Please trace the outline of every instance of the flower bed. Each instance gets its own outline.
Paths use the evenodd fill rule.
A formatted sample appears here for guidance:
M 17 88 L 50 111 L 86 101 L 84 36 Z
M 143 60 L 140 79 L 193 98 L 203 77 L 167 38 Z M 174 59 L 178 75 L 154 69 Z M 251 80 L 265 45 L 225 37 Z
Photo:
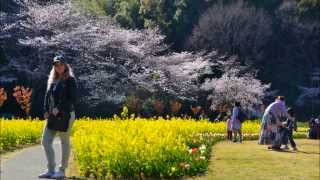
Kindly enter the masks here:
M 207 121 L 196 121 L 189 119 L 173 118 L 169 120 L 161 119 L 154 120 L 148 119 L 122 120 L 116 117 L 110 121 L 106 121 L 102 119 L 94 121 L 88 120 L 82 120 L 77 122 L 75 126 L 76 131 L 73 137 L 73 144 L 75 155 L 81 174 L 87 177 L 91 176 L 96 177 L 135 177 L 139 176 L 154 177 L 178 177 L 186 175 L 196 175 L 197 173 L 206 171 L 211 148 L 214 143 L 225 139 L 225 132 L 226 128 L 224 122 L 215 123 L 211 123 Z M 248 121 L 243 124 L 244 139 L 250 140 L 257 139 L 260 126 L 259 122 L 253 121 Z
M 139 118 L 131 118 L 122 119 L 116 116 L 111 119 L 98 119 L 82 118 L 77 120 L 74 125 L 72 136 L 72 141 L 75 158 L 82 175 L 87 177 L 91 176 L 96 177 L 156 177 L 179 177 L 187 175 L 194 175 L 206 171 L 208 166 L 212 145 L 217 142 L 226 139 L 225 134 L 226 129 L 225 122 L 211 123 L 207 121 L 196 121 L 190 118 L 172 118 L 168 120 L 160 118 L 151 118 L 147 119 Z M 5 152 L 26 144 L 35 144 L 39 143 L 43 129 L 44 121 L 28 119 L 26 120 L 21 119 L 11 120 L 0 119 L 0 148 L 1 152 Z M 258 139 L 260 125 L 259 121 L 247 121 L 243 123 L 243 132 L 245 140 L 254 140 Z M 299 127 L 299 132 L 294 134 L 295 138 L 305 138 L 307 129 L 303 127 Z
M 40 138 L 41 136 L 44 123 L 44 121 L 36 120 L 38 119 L 33 120 L 29 119 L 25 120 L 21 119 L 10 120 L 0 119 L 0 153 L 1 153 L 12 150 L 20 146 L 28 144 L 34 144 L 39 143 Z

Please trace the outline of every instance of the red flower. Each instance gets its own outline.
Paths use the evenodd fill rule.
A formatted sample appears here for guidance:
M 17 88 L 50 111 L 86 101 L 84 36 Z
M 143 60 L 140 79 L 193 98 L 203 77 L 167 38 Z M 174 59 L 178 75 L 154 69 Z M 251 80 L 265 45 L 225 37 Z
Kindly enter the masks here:
M 199 149 L 195 147 L 196 148 L 192 148 L 192 153 L 196 153 L 200 150 Z

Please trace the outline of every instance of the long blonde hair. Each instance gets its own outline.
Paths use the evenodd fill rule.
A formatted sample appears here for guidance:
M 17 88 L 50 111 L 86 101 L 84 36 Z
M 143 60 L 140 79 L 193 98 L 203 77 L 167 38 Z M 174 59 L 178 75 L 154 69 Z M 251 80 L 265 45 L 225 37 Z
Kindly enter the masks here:
M 47 84 L 47 92 L 50 88 L 51 84 L 55 82 L 60 78 L 65 80 L 66 79 L 70 77 L 74 77 L 74 74 L 72 69 L 70 65 L 66 63 L 63 63 L 65 67 L 65 71 L 62 76 L 63 77 L 59 77 L 58 73 L 55 70 L 53 66 L 50 72 Z

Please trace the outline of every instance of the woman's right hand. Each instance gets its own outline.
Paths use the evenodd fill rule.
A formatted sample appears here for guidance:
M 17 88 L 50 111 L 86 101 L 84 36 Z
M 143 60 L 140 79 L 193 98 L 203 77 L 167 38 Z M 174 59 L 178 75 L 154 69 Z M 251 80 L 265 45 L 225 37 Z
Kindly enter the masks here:
M 53 108 L 52 113 L 54 116 L 58 116 L 57 115 L 59 112 L 58 108 Z
M 46 112 L 44 114 L 44 119 L 48 119 L 49 118 L 49 114 L 50 113 Z

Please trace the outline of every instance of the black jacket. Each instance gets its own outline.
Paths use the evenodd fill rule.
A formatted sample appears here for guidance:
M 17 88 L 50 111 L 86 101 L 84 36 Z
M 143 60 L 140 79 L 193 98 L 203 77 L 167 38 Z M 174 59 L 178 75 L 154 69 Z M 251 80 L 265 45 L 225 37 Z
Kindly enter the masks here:
M 286 122 L 286 127 L 291 131 L 295 130 L 296 132 L 297 130 L 297 123 L 294 119 L 288 118 Z
M 75 78 L 71 77 L 68 78 L 57 83 L 55 90 L 53 85 L 50 86 L 45 95 L 44 108 L 44 112 L 49 112 L 50 98 L 51 94 L 53 96 L 54 102 L 54 107 L 58 108 L 59 111 L 64 112 L 69 112 L 74 111 L 74 107 L 76 103 L 76 96 L 77 98 L 76 89 L 76 83 Z

